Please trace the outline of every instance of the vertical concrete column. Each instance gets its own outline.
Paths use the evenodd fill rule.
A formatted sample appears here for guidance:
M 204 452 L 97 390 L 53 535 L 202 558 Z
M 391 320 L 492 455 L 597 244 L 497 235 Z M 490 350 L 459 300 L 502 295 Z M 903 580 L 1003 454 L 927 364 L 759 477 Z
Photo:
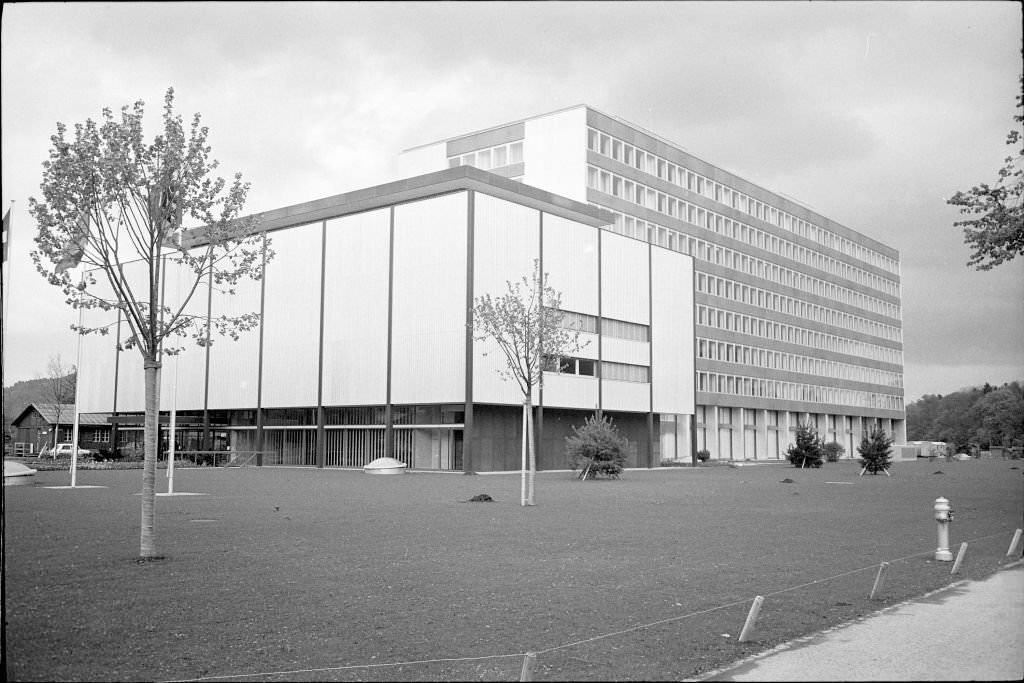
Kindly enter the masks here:
M 762 409 L 757 412 L 759 412 L 759 417 L 758 430 L 760 446 L 760 452 L 758 456 L 759 459 L 769 459 L 769 440 L 768 417 L 768 409 Z
M 718 460 L 721 456 L 720 447 L 719 406 L 710 406 L 712 409 L 710 420 L 706 422 L 705 435 L 707 443 L 706 447 L 711 453 L 712 457 Z

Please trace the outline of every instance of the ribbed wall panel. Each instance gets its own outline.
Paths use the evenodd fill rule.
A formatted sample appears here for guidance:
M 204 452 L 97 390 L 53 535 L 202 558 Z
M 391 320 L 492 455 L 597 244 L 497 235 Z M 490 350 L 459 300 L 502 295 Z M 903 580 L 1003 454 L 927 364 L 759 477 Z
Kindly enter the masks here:
M 549 275 L 549 285 L 561 294 L 562 309 L 597 316 L 599 311 L 598 304 L 598 231 L 592 227 L 573 222 L 550 214 L 544 214 L 544 238 L 543 253 L 544 269 Z
M 183 305 L 182 318 L 192 319 L 194 325 L 186 337 L 170 336 L 165 342 L 165 349 L 176 348 L 182 349 L 179 354 L 164 356 L 161 377 L 161 410 L 198 410 L 203 408 L 206 364 L 206 349 L 197 344 L 195 335 L 205 329 L 208 304 L 208 279 L 203 276 L 189 299 L 185 301 L 199 277 L 192 269 L 169 261 L 166 266 L 164 291 L 165 305 L 177 312 Z M 229 338 L 219 338 L 216 343 L 232 344 Z
M 602 317 L 649 325 L 649 291 L 648 244 L 610 232 L 602 232 Z
M 575 408 L 587 410 L 595 410 L 598 405 L 598 380 L 594 377 L 546 373 L 544 380 L 544 407 L 561 408 Z
M 386 209 L 336 219 L 327 223 L 324 323 L 323 405 L 355 405 L 382 404 L 386 402 L 387 362 L 388 266 L 390 210 Z
M 650 407 L 650 385 L 646 383 L 604 380 L 602 389 L 603 403 L 603 409 L 611 411 L 624 411 L 647 412 Z
M 242 333 L 237 341 L 211 332 L 212 345 L 210 350 L 209 409 L 247 409 L 256 407 L 259 372 L 259 342 L 260 330 L 258 326 L 252 330 Z M 231 316 L 260 312 L 261 283 L 245 277 L 234 288 L 235 293 L 231 295 L 215 284 L 212 300 L 212 314 L 214 318 L 224 315 Z M 185 403 L 179 400 L 179 407 L 184 407 Z M 202 396 L 197 407 L 202 408 Z M 277 249 L 276 238 L 272 248 Z
M 117 411 L 143 411 L 145 407 L 145 382 L 142 356 L 137 346 L 120 352 L 118 382 Z M 148 268 L 144 262 L 138 261 L 125 265 L 124 270 L 134 300 L 148 302 L 150 298 L 148 287 Z M 131 330 L 126 321 L 122 321 L 120 338 L 123 343 L 131 338 Z
M 395 210 L 394 281 L 392 336 L 392 402 L 399 403 L 463 402 L 465 392 L 465 335 L 467 196 L 464 191 L 454 194 L 397 206 Z
M 528 285 L 521 283 L 524 276 L 529 281 L 533 274 L 534 262 L 539 256 L 540 214 L 535 210 L 477 193 L 476 200 L 474 243 L 475 247 L 474 266 L 474 296 L 479 297 L 489 293 L 495 299 L 508 293 L 508 282 L 520 283 L 524 294 L 528 291 Z M 522 402 L 522 391 L 516 382 L 503 380 L 498 371 L 507 368 L 505 357 L 494 343 L 488 340 L 475 342 L 474 349 L 473 397 L 476 402 L 516 404 Z
M 609 337 L 604 335 L 602 345 L 602 360 L 607 361 L 646 366 L 650 366 L 651 347 L 649 343 Z
M 317 402 L 319 347 L 322 230 L 321 222 L 271 233 L 272 249 L 276 254 L 267 267 L 264 306 L 264 349 L 262 406 L 269 407 L 315 406 Z
M 652 308 L 651 343 L 653 393 L 653 408 L 655 412 L 692 414 L 694 406 L 694 385 L 693 258 L 663 249 L 654 249 L 652 253 Z
M 542 188 L 577 201 L 586 202 L 586 108 L 582 106 L 529 120 L 525 122 L 524 161 L 525 169 L 523 181 L 527 184 Z

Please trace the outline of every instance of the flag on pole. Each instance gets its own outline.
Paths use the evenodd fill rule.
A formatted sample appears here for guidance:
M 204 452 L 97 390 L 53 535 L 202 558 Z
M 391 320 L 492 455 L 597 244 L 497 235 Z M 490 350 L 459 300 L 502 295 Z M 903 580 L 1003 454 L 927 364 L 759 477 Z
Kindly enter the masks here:
M 11 211 L 9 208 L 3 217 L 2 224 L 2 250 L 2 263 L 6 264 L 9 258 L 9 247 L 11 218 Z

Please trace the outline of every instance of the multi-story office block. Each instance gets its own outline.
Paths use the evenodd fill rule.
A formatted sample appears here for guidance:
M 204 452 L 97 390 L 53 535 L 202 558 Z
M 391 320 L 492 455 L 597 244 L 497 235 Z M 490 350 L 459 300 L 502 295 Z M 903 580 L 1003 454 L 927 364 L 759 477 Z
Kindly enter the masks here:
M 627 122 L 582 105 L 406 150 L 401 159 L 402 174 L 415 174 L 446 167 L 473 166 L 609 211 L 614 218 L 607 230 L 694 257 L 695 265 L 695 305 L 696 403 L 692 433 L 684 423 L 675 430 L 682 438 L 662 439 L 660 458 L 689 459 L 691 448 L 706 449 L 718 459 L 772 459 L 782 457 L 798 423 L 812 423 L 826 441 L 841 442 L 850 457 L 869 426 L 879 424 L 899 442 L 905 439 L 899 252 L 817 213 L 794 201 L 698 159 L 672 143 Z M 662 430 L 675 415 L 659 419 Z

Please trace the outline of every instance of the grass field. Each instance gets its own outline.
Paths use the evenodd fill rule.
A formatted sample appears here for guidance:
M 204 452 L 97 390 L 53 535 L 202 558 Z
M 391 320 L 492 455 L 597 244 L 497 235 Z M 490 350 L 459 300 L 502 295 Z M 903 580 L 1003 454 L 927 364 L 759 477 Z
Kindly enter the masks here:
M 5 654 L 8 680 L 518 680 L 525 652 L 537 653 L 534 680 L 677 680 L 693 677 L 790 639 L 841 623 L 965 577 L 979 579 L 998 569 L 1024 513 L 1022 462 L 994 461 L 896 463 L 890 476 L 859 476 L 856 462 L 826 463 L 821 470 L 798 470 L 785 465 L 683 468 L 626 472 L 620 481 L 577 481 L 571 472 L 539 473 L 536 508 L 519 506 L 519 475 L 409 474 L 373 477 L 357 471 L 199 468 L 177 470 L 174 491 L 206 494 L 157 498 L 157 542 L 163 561 L 138 563 L 141 471 L 79 471 L 78 484 L 105 488 L 49 489 L 69 482 L 67 473 L 39 472 L 30 485 L 4 488 Z M 931 507 L 939 495 L 950 499 L 956 514 L 950 537 L 954 553 L 965 540 L 970 547 L 958 577 L 950 577 L 951 563 L 935 562 L 936 526 Z M 754 596 L 766 596 L 752 641 L 740 644 L 737 639 Z M 890 563 L 876 599 L 868 600 L 881 561 Z M 461 502 L 481 492 L 493 496 L 494 503 Z

